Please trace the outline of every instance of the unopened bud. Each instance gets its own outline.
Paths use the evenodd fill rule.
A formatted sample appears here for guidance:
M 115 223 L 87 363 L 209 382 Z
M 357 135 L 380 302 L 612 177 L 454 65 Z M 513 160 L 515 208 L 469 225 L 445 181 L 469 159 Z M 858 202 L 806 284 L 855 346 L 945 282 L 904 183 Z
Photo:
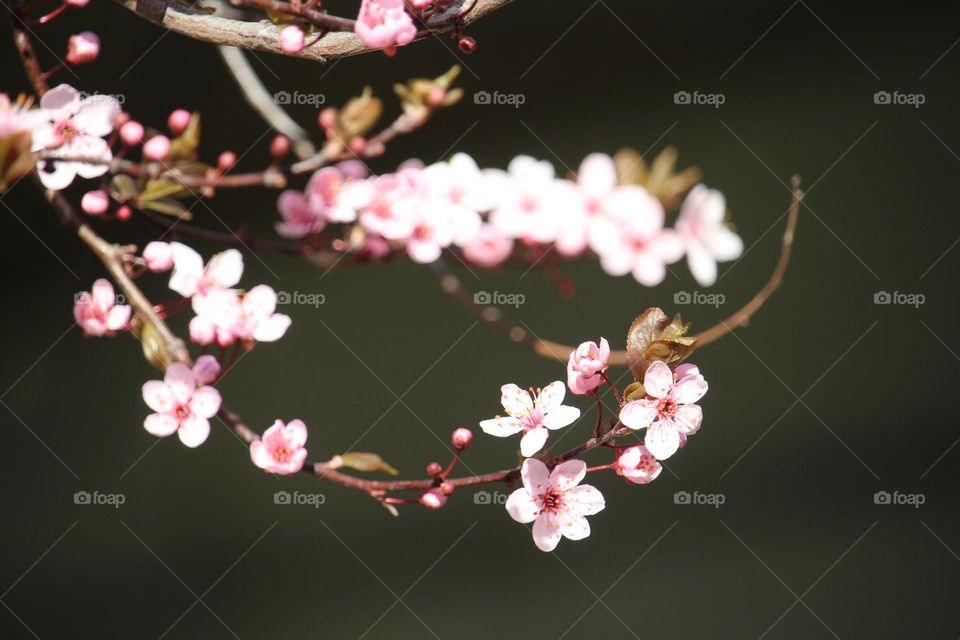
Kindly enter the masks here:
M 461 427 L 454 430 L 451 437 L 453 447 L 458 451 L 463 451 L 469 446 L 472 441 L 473 437 L 472 431 L 464 427 Z
M 427 475 L 434 477 L 439 475 L 442 471 L 442 466 L 436 462 L 432 462 L 427 465 L 426 469 Z
M 420 497 L 419 501 L 424 506 L 431 509 L 438 509 L 444 506 L 447 500 L 447 496 L 434 488 L 423 493 Z

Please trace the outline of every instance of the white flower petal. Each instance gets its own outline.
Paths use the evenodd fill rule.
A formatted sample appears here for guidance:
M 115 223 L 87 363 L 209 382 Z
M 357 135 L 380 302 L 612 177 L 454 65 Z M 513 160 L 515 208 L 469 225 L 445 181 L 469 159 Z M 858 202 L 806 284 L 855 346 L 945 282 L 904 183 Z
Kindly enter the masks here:
M 528 458 L 524 462 L 521 468 L 521 480 L 527 492 L 534 496 L 542 495 L 549 487 L 550 483 L 549 481 L 550 473 L 545 464 L 541 461 L 536 459 Z
M 542 423 L 547 429 L 554 430 L 568 426 L 577 420 L 580 416 L 580 411 L 578 408 L 565 405 L 561 405 L 550 411 L 544 418 Z
M 665 420 L 661 420 L 647 429 L 644 443 L 649 452 L 658 460 L 664 460 L 670 457 L 679 449 L 680 443 L 680 434 L 676 427 L 670 422 Z
M 508 513 L 515 521 L 526 524 L 534 521 L 539 514 L 540 510 L 536 502 L 526 489 L 521 488 L 514 491 L 508 498 L 506 504 L 506 509 Z
M 523 424 L 517 419 L 509 416 L 481 421 L 479 425 L 484 432 L 495 437 L 506 437 L 511 436 L 523 430 Z
M 555 488 L 561 491 L 566 491 L 576 486 L 585 476 L 587 467 L 586 463 L 580 460 L 570 460 L 557 465 L 550 474 L 550 484 Z
M 551 513 L 543 513 L 535 520 L 532 530 L 533 538 L 536 545 L 541 551 L 549 552 L 554 550 L 562 537 L 556 518 Z
M 529 414 L 533 409 L 533 401 L 528 391 L 522 389 L 515 384 L 506 384 L 501 387 L 501 402 L 503 407 L 510 416 L 517 417 L 523 417 Z
M 548 438 L 549 431 L 543 427 L 537 427 L 532 429 L 527 430 L 523 437 L 521 438 L 520 447 L 521 454 L 525 457 L 529 457 L 534 455 L 542 449 Z

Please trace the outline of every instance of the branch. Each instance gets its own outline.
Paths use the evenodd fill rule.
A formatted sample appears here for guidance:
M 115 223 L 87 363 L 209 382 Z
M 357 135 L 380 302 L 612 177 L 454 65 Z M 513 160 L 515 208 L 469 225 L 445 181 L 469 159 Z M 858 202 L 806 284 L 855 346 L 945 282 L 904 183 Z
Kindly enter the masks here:
M 200 41 L 289 56 L 281 50 L 279 40 L 279 27 L 267 21 L 251 22 L 226 18 L 183 6 L 168 0 L 113 0 L 119 5 L 160 27 Z M 307 59 L 322 62 L 378 50 L 365 47 L 354 32 L 334 31 L 323 36 L 292 57 Z M 508 3 L 512 0 L 476 0 L 475 6 L 464 16 L 462 24 L 467 25 Z M 421 36 L 445 32 L 455 28 L 455 13 L 452 17 L 446 12 L 435 20 L 428 20 L 427 25 L 429 31 Z

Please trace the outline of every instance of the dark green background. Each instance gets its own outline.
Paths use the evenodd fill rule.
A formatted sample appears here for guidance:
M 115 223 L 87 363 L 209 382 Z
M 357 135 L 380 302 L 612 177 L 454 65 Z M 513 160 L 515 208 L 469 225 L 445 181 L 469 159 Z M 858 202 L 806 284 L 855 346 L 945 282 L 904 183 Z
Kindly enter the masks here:
M 277 480 L 254 469 L 244 446 L 221 424 L 195 452 L 144 433 L 140 385 L 155 376 L 131 339 L 86 340 L 71 323 L 72 296 L 105 272 L 53 215 L 26 181 L 2 199 L 0 268 L 5 275 L 0 422 L 3 426 L 0 636 L 7 638 L 65 637 L 172 638 L 460 638 L 519 637 L 622 638 L 957 638 L 960 532 L 957 511 L 956 321 L 958 155 L 958 48 L 957 20 L 938 3 L 724 2 L 559 2 L 520 0 L 468 29 L 480 42 L 461 79 L 469 98 L 390 150 L 378 172 L 414 155 L 432 162 L 455 149 L 469 151 L 484 166 L 503 166 L 519 152 L 547 158 L 562 171 L 591 151 L 678 146 L 682 165 L 699 164 L 709 185 L 723 190 L 749 251 L 714 288 L 728 300 L 722 308 L 674 306 L 675 292 L 699 290 L 683 264 L 656 290 L 605 276 L 593 260 L 570 266 L 579 293 L 561 300 L 541 273 L 484 275 L 476 288 L 525 294 L 528 303 L 509 314 L 540 335 L 572 343 L 605 335 L 618 347 L 633 315 L 656 304 L 707 327 L 753 295 L 775 264 L 790 174 L 801 174 L 810 190 L 785 285 L 750 325 L 695 356 L 710 383 L 703 429 L 650 487 L 629 487 L 611 475 L 596 476 L 609 508 L 591 519 L 593 536 L 544 555 L 500 506 L 478 505 L 465 490 L 437 514 L 410 507 L 396 520 L 363 495 L 305 477 Z M 448 433 L 497 412 L 500 383 L 540 384 L 563 377 L 563 368 L 502 339 L 442 294 L 428 269 L 406 263 L 321 273 L 314 266 L 281 256 L 246 257 L 244 284 L 326 295 L 323 307 L 287 307 L 294 323 L 286 338 L 248 354 L 221 385 L 225 400 L 259 430 L 278 417 L 305 419 L 313 459 L 340 453 L 389 410 L 356 448 L 380 452 L 406 475 L 418 475 L 429 460 L 446 461 Z M 125 94 L 127 108 L 144 121 L 160 125 L 171 108 L 182 106 L 204 112 L 206 157 L 228 146 L 243 154 L 247 169 L 266 162 L 262 122 L 245 106 L 211 47 L 162 32 L 104 0 L 39 32 L 54 51 L 71 32 L 91 27 L 103 35 L 103 60 L 79 71 L 79 89 Z M 386 96 L 395 80 L 439 73 L 455 60 L 447 40 L 411 45 L 392 60 L 373 54 L 324 66 L 263 55 L 254 64 L 272 90 L 322 92 L 333 105 L 369 84 Z M 269 192 L 224 193 L 198 212 L 198 222 L 215 229 L 247 222 L 267 234 L 276 215 Z M 479 434 L 466 462 L 478 472 L 510 464 L 513 444 Z M 122 492 L 128 500 L 120 510 L 72 504 L 74 491 Z M 322 508 L 275 506 L 271 496 L 280 489 L 326 494 Z M 475 105 L 469 97 L 478 90 L 524 93 L 522 108 Z M 721 109 L 673 104 L 675 90 L 724 93 Z M 2 89 L 26 90 L 11 44 L 3 42 Z M 877 90 L 925 94 L 922 108 L 873 104 Z M 724 494 L 722 508 L 673 504 L 679 490 Z M 873 504 L 880 490 L 924 494 L 922 508 Z M 874 305 L 879 290 L 925 294 L 920 307 Z M 102 226 L 111 240 L 145 239 L 151 226 Z M 590 415 L 564 441 L 572 444 L 589 430 Z M 316 113 L 305 106 L 294 113 L 311 127 Z M 160 277 L 147 288 L 160 296 Z

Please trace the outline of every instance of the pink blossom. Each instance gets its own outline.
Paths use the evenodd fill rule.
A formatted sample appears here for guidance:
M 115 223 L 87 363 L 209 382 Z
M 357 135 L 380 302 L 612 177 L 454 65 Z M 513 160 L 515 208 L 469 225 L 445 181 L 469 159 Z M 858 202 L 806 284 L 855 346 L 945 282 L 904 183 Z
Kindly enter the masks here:
M 365 203 L 366 199 L 363 193 L 345 188 L 351 181 L 345 172 L 339 168 L 325 167 L 314 173 L 307 185 L 306 194 L 310 208 L 324 217 L 328 221 L 334 223 L 345 223 L 354 222 L 357 218 L 357 210 Z M 345 171 L 356 171 L 355 167 L 346 166 Z
M 148 269 L 153 272 L 164 272 L 169 270 L 174 266 L 173 249 L 169 243 L 157 241 L 152 241 L 145 246 L 142 253 L 142 257 L 146 263 Z
M 593 222 L 590 229 L 590 246 L 600 257 L 602 267 L 607 273 L 618 276 L 631 273 L 638 282 L 647 286 L 654 286 L 662 282 L 666 274 L 666 265 L 677 261 L 683 256 L 683 244 L 676 232 L 663 228 L 664 212 L 661 203 L 640 186 L 619 188 L 611 197 L 612 202 L 606 205 L 619 213 L 614 217 L 602 217 Z
M 280 45 L 283 52 L 292 55 L 299 53 L 304 48 L 304 33 L 297 25 L 290 25 L 281 30 L 279 36 Z
M 12 102 L 7 94 L 0 93 L 0 136 L 5 136 L 9 134 L 21 131 L 29 131 L 43 125 L 47 119 L 47 114 L 43 110 L 34 108 L 25 108 L 26 103 L 22 100 Z
M 299 472 L 304 465 L 307 455 L 307 451 L 304 447 L 307 437 L 307 429 L 303 421 L 296 419 L 286 424 L 278 419 L 264 433 L 261 439 L 255 440 L 250 447 L 251 458 L 254 464 L 267 472 L 282 475 L 289 475 Z
M 424 187 L 421 175 L 422 170 L 415 167 L 405 167 L 392 174 L 386 174 L 370 180 L 353 182 L 347 188 L 351 201 L 357 202 L 360 210 L 359 221 L 361 228 L 392 241 L 404 241 L 413 233 L 414 224 L 413 207 L 406 202 L 413 198 L 422 198 L 424 194 Z
M 195 375 L 187 365 L 177 362 L 168 367 L 163 381 L 155 380 L 143 384 L 142 394 L 145 402 L 155 412 L 147 417 L 144 422 L 144 428 L 150 433 L 159 437 L 169 436 L 176 432 L 182 443 L 191 448 L 198 446 L 206 440 L 210 431 L 209 418 L 213 417 L 220 408 L 221 396 L 217 390 L 208 386 L 197 386 Z
M 232 288 L 239 282 L 243 271 L 243 259 L 239 251 L 232 249 L 216 254 L 205 267 L 201 256 L 191 248 L 177 241 L 169 244 L 172 248 L 174 265 L 168 287 L 184 297 L 204 296 L 215 290 Z
M 726 209 L 724 197 L 720 191 L 709 189 L 703 185 L 697 185 L 692 189 L 683 202 L 675 227 L 686 248 L 688 265 L 696 280 L 703 286 L 711 286 L 716 282 L 717 272 L 717 262 L 736 259 L 743 252 L 743 243 L 739 236 L 727 227 L 724 223 Z
M 363 0 L 358 16 L 355 31 L 365 46 L 372 48 L 384 48 L 407 44 L 415 38 L 417 30 L 410 15 L 404 10 L 404 0 Z
M 131 307 L 127 305 L 117 304 L 117 298 L 112 285 L 107 279 L 98 279 L 94 283 L 90 292 L 82 292 L 77 296 L 74 307 L 74 318 L 86 335 L 95 336 L 101 336 L 124 329 L 128 325 L 131 315 Z
M 70 6 L 74 8 L 82 8 L 88 5 L 90 0 L 66 0 L 66 3 Z
M 691 364 L 679 365 L 674 373 L 664 362 L 656 361 L 646 371 L 643 383 L 647 398 L 629 402 L 620 410 L 620 421 L 633 430 L 647 429 L 644 443 L 647 449 L 658 460 L 665 460 L 676 452 L 686 437 L 696 432 L 700 427 L 702 420 L 702 409 L 696 402 L 706 394 L 708 385 L 696 366 Z
M 489 221 L 509 237 L 520 238 L 540 243 L 552 243 L 557 237 L 560 221 L 557 211 L 565 207 L 564 194 L 557 188 L 562 186 L 562 181 L 555 180 L 554 167 L 548 162 L 521 155 L 511 161 L 506 172 L 488 169 L 485 173 L 487 186 L 495 203 Z
M 447 162 L 438 162 L 423 169 L 423 180 L 427 197 L 440 200 L 448 214 L 454 227 L 454 242 L 462 246 L 466 244 L 479 232 L 481 224 L 480 212 L 491 210 L 494 203 L 491 197 L 492 193 L 487 188 L 483 173 L 472 158 L 464 153 L 457 153 Z
M 544 463 L 536 459 L 527 458 L 520 469 L 523 487 L 510 494 L 505 507 L 512 519 L 524 524 L 534 522 L 532 529 L 534 542 L 539 549 L 546 552 L 554 551 L 562 536 L 572 540 L 580 540 L 590 536 L 590 527 L 586 517 L 600 512 L 606 505 L 601 491 L 590 485 L 578 485 L 585 478 L 587 466 L 582 460 L 570 460 L 556 466 L 551 472 Z
M 81 207 L 84 212 L 93 216 L 99 216 L 106 212 L 109 207 L 109 197 L 106 191 L 102 190 L 95 190 L 85 193 L 81 199 Z
M 452 446 L 458 451 L 462 451 L 468 448 L 473 438 L 473 433 L 468 429 L 464 427 L 459 427 L 453 431 L 451 438 Z
M 169 129 L 174 136 L 179 136 L 186 131 L 192 118 L 191 114 L 188 110 L 180 108 L 182 109 L 176 109 L 169 114 L 167 121 L 167 125 Z
M 439 259 L 443 249 L 452 243 L 454 235 L 454 228 L 448 215 L 439 202 L 422 198 L 410 198 L 396 204 L 396 213 L 410 225 L 409 234 L 399 239 L 405 244 L 407 253 L 413 261 L 424 264 L 431 263 Z
M 53 190 L 59 190 L 69 186 L 77 175 L 86 178 L 96 178 L 107 172 L 112 156 L 109 146 L 102 138 L 112 132 L 114 119 L 121 109 L 117 100 L 108 96 L 92 96 L 81 99 L 80 93 L 70 85 L 62 84 L 45 93 L 39 102 L 45 120 L 33 130 L 32 151 L 44 151 L 44 158 L 38 164 L 38 176 L 46 188 Z
M 610 352 L 609 343 L 602 337 L 599 346 L 593 342 L 585 342 L 581 344 L 570 354 L 567 367 L 567 375 L 568 385 L 572 393 L 579 395 L 584 395 L 593 391 L 603 383 L 601 373 L 607 369 Z
M 492 268 L 501 264 L 509 258 L 513 250 L 514 241 L 497 228 L 490 224 L 483 224 L 475 236 L 463 246 L 463 254 L 468 261 L 481 267 Z
M 648 484 L 658 477 L 662 470 L 662 466 L 644 445 L 635 445 L 622 450 L 618 456 L 615 465 L 616 472 L 632 483 L 639 484 Z
M 326 226 L 326 220 L 317 210 L 309 205 L 305 194 L 295 190 L 287 190 L 282 192 L 278 198 L 277 207 L 284 221 L 275 223 L 275 229 L 278 234 L 287 238 L 301 238 L 320 231 Z
M 422 505 L 430 509 L 438 509 L 443 507 L 446 503 L 449 497 L 437 489 L 430 489 L 421 494 L 419 501 Z
M 213 335 L 222 347 L 236 340 L 247 341 L 271 342 L 280 339 L 291 324 L 291 319 L 286 315 L 275 313 L 277 298 L 275 291 L 267 285 L 259 285 L 242 295 L 236 291 L 227 289 L 216 289 L 201 297 L 193 297 L 193 307 L 198 317 L 191 321 L 191 338 L 200 338 L 193 341 L 203 344 L 208 343 Z
M 72 65 L 83 64 L 93 62 L 97 57 L 100 50 L 100 39 L 94 32 L 86 31 L 70 36 L 68 40 L 68 50 L 65 57 L 66 62 Z
M 221 370 L 221 366 L 217 358 L 208 354 L 198 357 L 192 369 L 193 375 L 199 385 L 207 385 L 213 383 L 219 377 Z
M 548 430 L 555 430 L 568 426 L 580 417 L 580 410 L 574 407 L 562 405 L 566 389 L 561 381 L 554 381 L 541 390 L 524 390 L 512 383 L 501 386 L 501 401 L 507 416 L 481 421 L 480 426 L 484 432 L 497 437 L 507 437 L 524 431 L 520 447 L 523 456 L 529 457 L 540 451 L 548 438 Z
M 143 156 L 148 160 L 157 162 L 161 162 L 167 158 L 171 150 L 171 143 L 170 139 L 163 135 L 156 135 L 147 140 L 143 147 Z

